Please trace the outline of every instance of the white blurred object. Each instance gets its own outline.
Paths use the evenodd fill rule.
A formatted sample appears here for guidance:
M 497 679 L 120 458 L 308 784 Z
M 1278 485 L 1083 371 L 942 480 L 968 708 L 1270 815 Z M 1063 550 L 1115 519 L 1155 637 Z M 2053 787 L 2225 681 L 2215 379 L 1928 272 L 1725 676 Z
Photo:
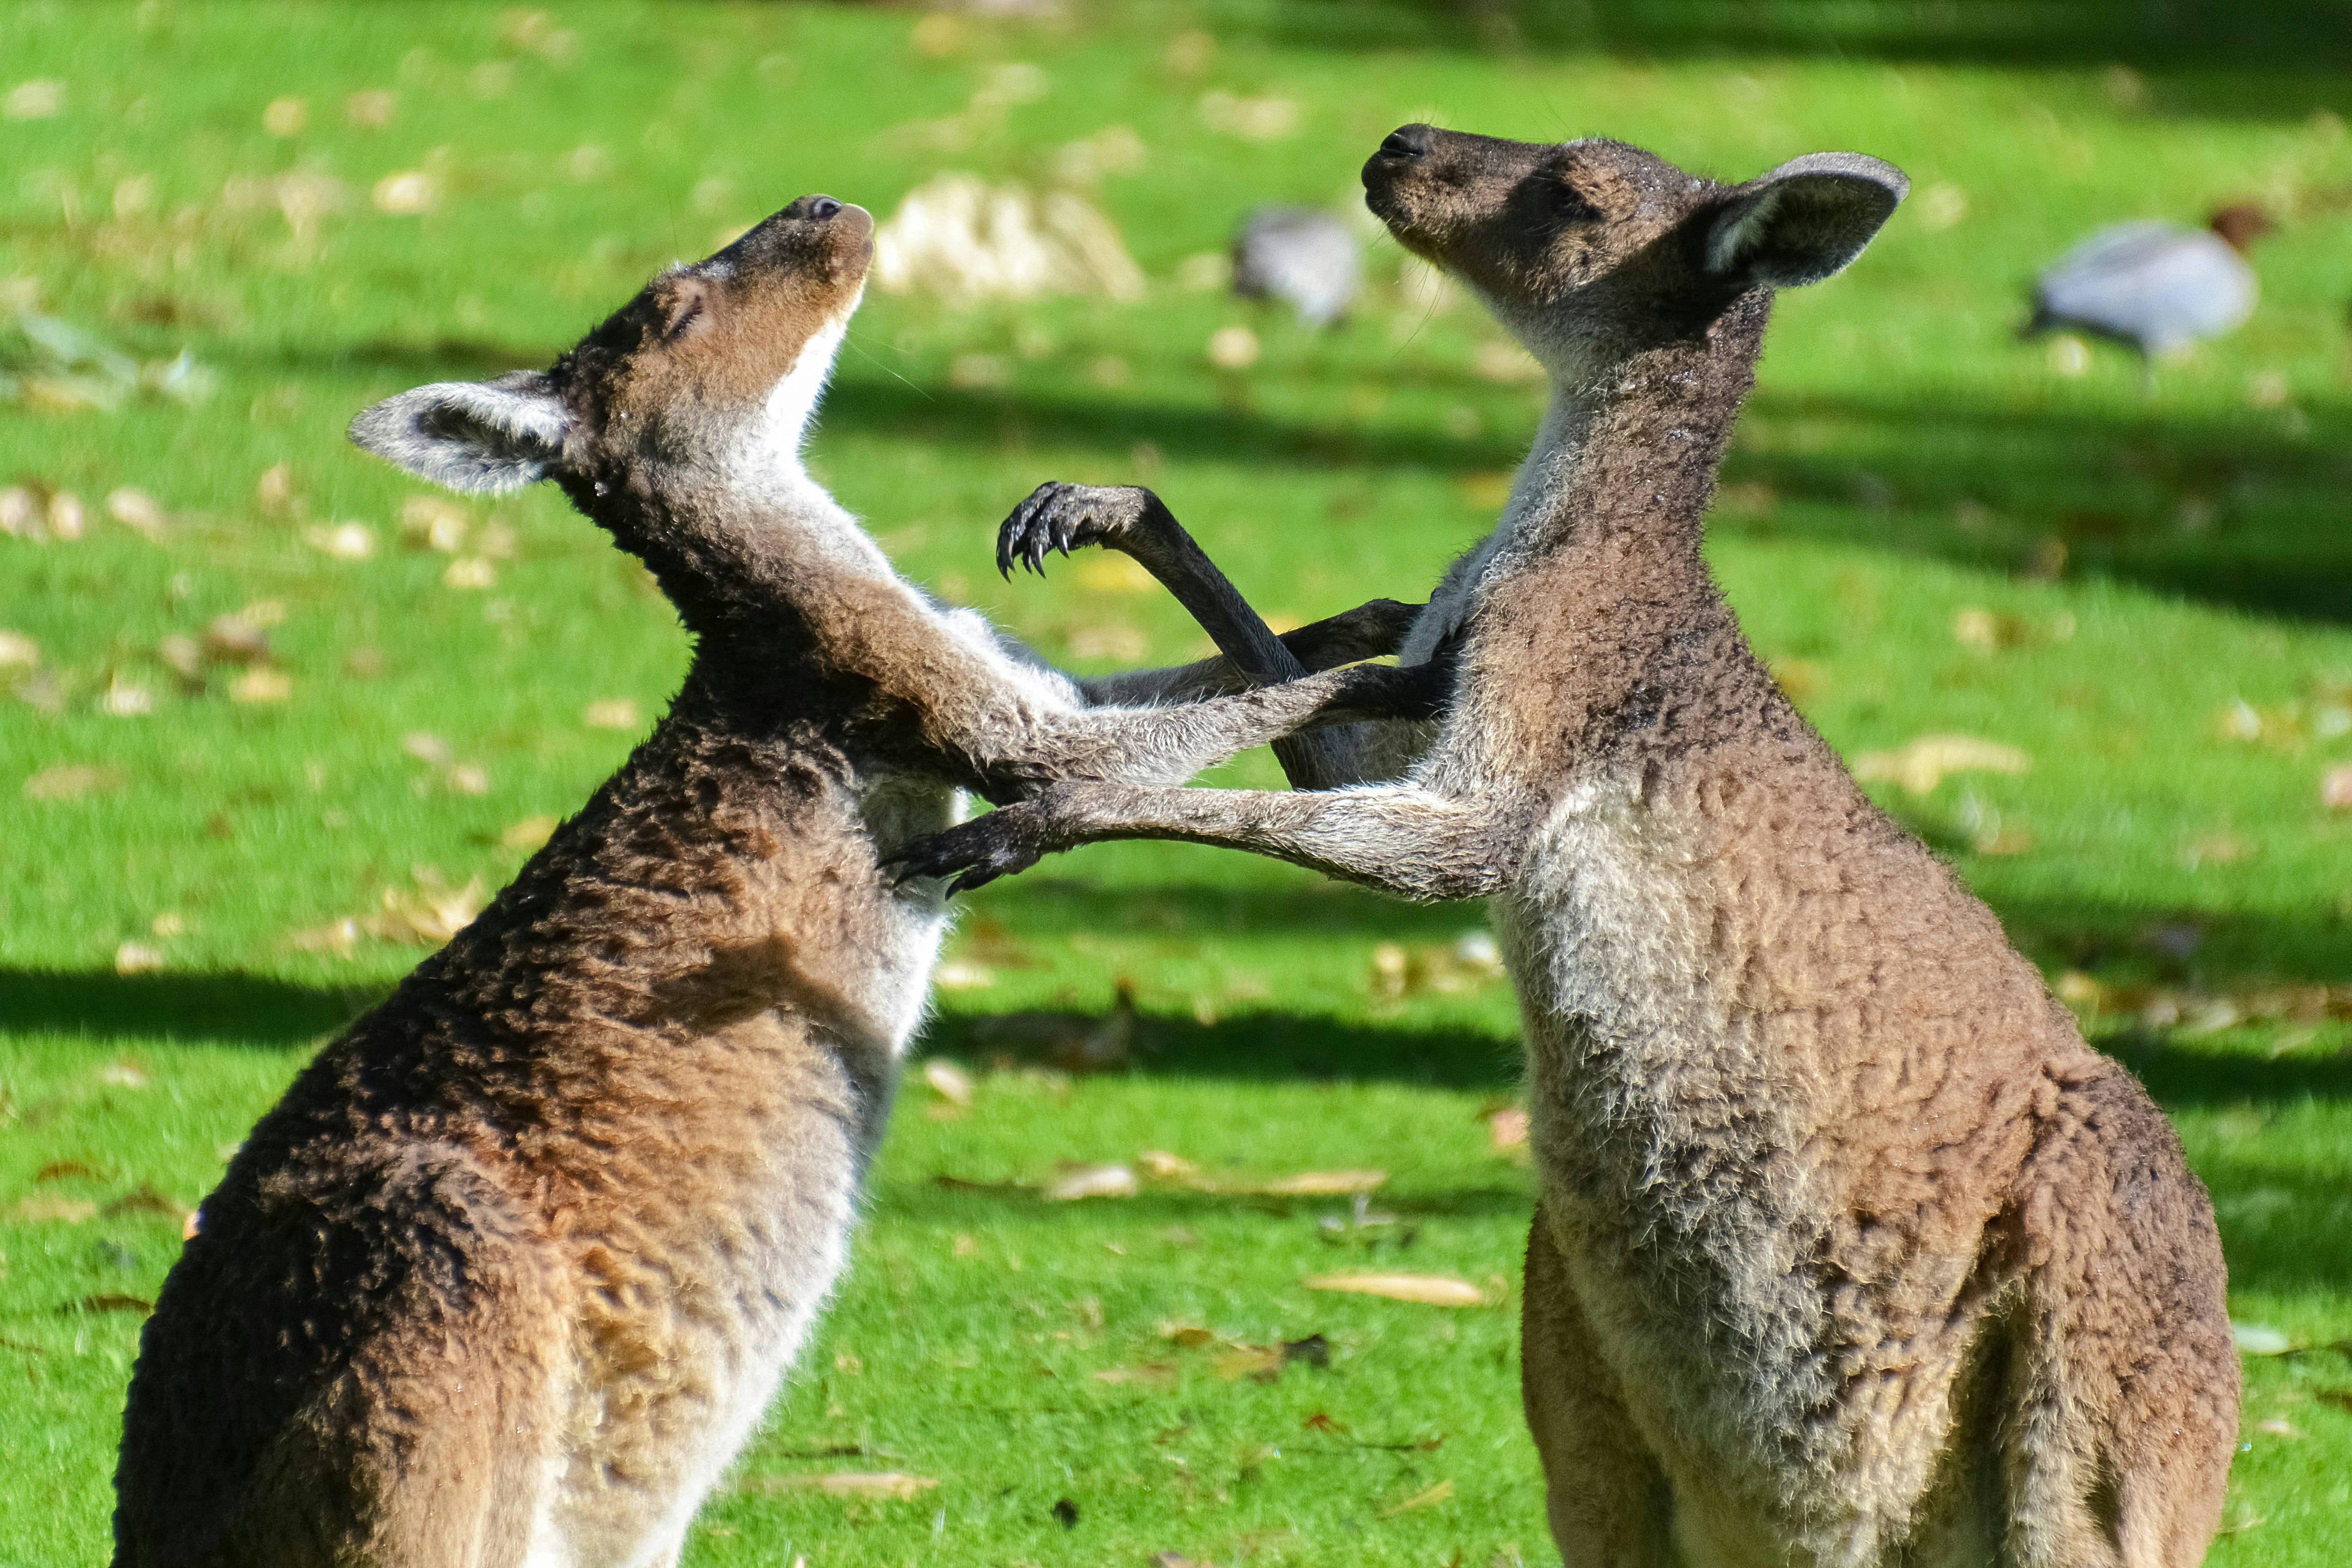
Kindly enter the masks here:
M 885 293 L 930 292 L 956 299 L 1029 299 L 1053 294 L 1100 294 L 1126 303 L 1143 298 L 1146 281 L 1110 220 L 1081 197 L 1065 191 L 1038 195 L 1016 184 L 992 185 L 969 174 L 943 173 L 909 194 L 877 234 L 873 275 Z
M 2243 205 L 2221 209 L 2205 229 L 2189 230 L 2149 220 L 2114 226 L 2089 237 L 2040 275 L 2034 289 L 2035 313 L 2027 331 L 2070 327 L 2129 344 L 2150 358 L 2228 331 L 2242 322 L 2253 310 L 2259 295 L 2256 276 L 2242 252 L 2272 226 L 2259 211 Z
M 1360 281 L 1361 258 L 1357 237 L 1342 218 L 1314 207 L 1276 205 L 1257 207 L 1246 215 L 1234 239 L 1232 286 L 1235 293 L 1249 298 L 1279 300 L 1292 306 L 1304 324 L 1316 327 L 1328 326 L 1344 318 Z

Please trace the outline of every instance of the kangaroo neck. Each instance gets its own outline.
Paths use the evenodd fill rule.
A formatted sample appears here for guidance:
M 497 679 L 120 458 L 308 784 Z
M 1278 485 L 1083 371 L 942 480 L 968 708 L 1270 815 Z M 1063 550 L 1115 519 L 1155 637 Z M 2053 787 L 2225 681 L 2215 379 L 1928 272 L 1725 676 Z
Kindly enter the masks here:
M 823 641 L 838 615 L 845 588 L 896 585 L 898 578 L 887 557 L 847 510 L 796 466 L 745 484 L 722 476 L 637 468 L 615 479 L 569 485 L 574 504 L 644 562 L 688 628 L 701 637 L 772 645 Z
M 1704 577 L 1699 553 L 1704 516 L 1733 424 L 1750 388 L 1770 297 L 1759 290 L 1737 301 L 1703 334 L 1637 352 L 1577 385 L 1559 385 L 1518 485 L 1509 549 L 1524 561 L 1593 566 L 1633 557 L 1660 565 L 1674 561 Z

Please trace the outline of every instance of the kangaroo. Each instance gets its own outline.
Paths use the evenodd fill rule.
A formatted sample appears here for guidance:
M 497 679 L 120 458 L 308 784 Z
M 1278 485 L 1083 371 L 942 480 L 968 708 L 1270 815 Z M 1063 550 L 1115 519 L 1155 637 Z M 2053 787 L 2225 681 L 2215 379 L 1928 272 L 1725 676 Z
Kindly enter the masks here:
M 675 1563 L 695 1510 L 751 1431 L 832 1287 L 945 924 L 943 890 L 893 883 L 879 862 L 916 834 L 951 823 L 959 789 L 1004 800 L 1055 776 L 1173 780 L 1317 715 L 1429 706 L 1418 677 L 1364 666 L 1252 691 L 1226 662 L 1077 683 L 916 589 L 801 466 L 799 447 L 864 284 L 875 225 L 864 208 L 808 195 L 701 264 L 667 270 L 545 372 L 416 388 L 360 414 L 352 438 L 411 471 L 461 489 L 497 490 L 546 478 L 650 568 L 698 642 L 681 692 L 651 736 L 480 916 L 310 1064 L 234 1157 L 146 1326 L 128 1399 L 117 1479 L 116 1563 L 123 1568 L 631 1568 Z M 1381 603 L 1292 637 L 1295 657 L 1322 666 L 1389 650 L 1409 611 Z
M 1987 910 L 1927 850 L 1872 805 L 1755 658 L 1700 556 L 1701 522 L 1730 426 L 1749 388 L 1775 289 L 1824 279 L 1856 257 L 1907 190 L 1898 170 L 1855 153 L 1814 153 L 1727 188 L 1612 140 L 1529 144 L 1412 125 L 1391 134 L 1363 170 L 1369 205 L 1405 246 L 1461 278 L 1549 368 L 1554 396 L 1497 530 L 1451 573 L 1406 640 L 1405 657 L 1458 637 L 1453 709 L 1403 779 L 1316 795 L 1066 783 L 910 848 L 906 868 L 972 886 L 1081 841 L 1148 837 L 1249 848 L 1418 900 L 1489 896 L 1524 1016 L 1538 1196 L 1523 1296 L 1523 1387 L 1557 1542 L 1569 1563 L 2192 1568 L 2219 1521 L 2240 1392 L 2212 1210 L 2168 1123 L 2134 1079 L 2091 1049 Z M 1117 493 L 1068 496 L 1006 531 L 1013 552 L 1125 531 L 1139 504 Z

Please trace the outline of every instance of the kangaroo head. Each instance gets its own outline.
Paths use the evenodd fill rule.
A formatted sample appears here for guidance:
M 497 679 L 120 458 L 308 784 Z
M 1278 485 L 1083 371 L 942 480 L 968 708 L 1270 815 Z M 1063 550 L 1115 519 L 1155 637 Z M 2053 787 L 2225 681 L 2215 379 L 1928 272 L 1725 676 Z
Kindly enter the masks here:
M 875 225 L 866 210 L 821 195 L 801 197 L 705 261 L 666 270 L 545 372 L 519 372 L 487 382 L 435 384 L 404 393 L 361 412 L 349 429 L 353 442 L 425 479 L 461 490 L 500 491 L 551 476 L 604 491 L 659 485 L 664 470 L 703 469 L 728 476 L 797 464 L 799 443 L 863 289 Z
M 1405 247 L 1464 280 L 1560 380 L 1581 381 L 1641 349 L 1704 333 L 1737 300 L 1755 289 L 1809 284 L 1836 273 L 1859 254 L 1908 190 L 1907 179 L 1893 165 L 1862 154 L 1827 152 L 1798 158 L 1746 183 L 1728 186 L 1693 175 L 1639 148 L 1601 138 L 1543 145 L 1412 125 L 1391 132 L 1362 170 L 1368 205 Z

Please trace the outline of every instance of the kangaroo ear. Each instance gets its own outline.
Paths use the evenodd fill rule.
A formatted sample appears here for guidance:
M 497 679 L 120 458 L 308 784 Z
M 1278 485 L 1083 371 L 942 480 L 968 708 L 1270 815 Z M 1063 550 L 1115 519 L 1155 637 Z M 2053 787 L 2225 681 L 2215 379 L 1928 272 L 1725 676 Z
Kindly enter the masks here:
M 560 458 L 571 418 L 544 374 L 519 371 L 488 383 L 441 383 L 416 388 L 364 409 L 352 421 L 347 434 L 357 445 L 420 477 L 455 489 L 487 493 L 511 489 L 540 479 Z
M 1908 179 L 1891 163 L 1859 153 L 1821 153 L 1796 158 L 1728 192 L 1707 221 L 1705 255 L 1707 270 L 1752 285 L 1791 287 L 1817 282 L 1835 274 L 1857 257 L 1908 193 Z

